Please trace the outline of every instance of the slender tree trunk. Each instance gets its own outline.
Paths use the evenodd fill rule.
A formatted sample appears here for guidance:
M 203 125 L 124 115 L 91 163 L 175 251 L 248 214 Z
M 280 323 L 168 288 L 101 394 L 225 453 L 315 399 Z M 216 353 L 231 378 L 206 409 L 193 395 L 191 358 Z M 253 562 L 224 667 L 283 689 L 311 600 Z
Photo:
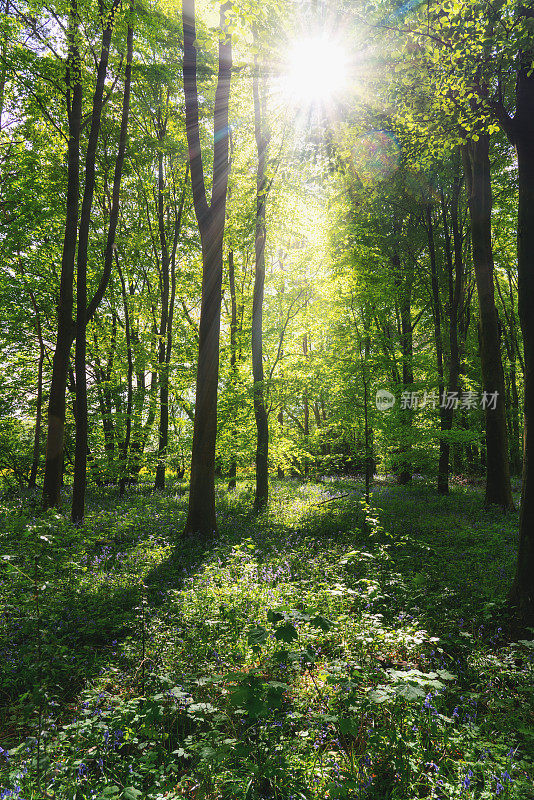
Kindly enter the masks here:
M 281 405 L 277 418 L 277 420 L 281 430 L 283 431 L 284 423 L 284 415 L 283 408 Z M 277 476 L 279 480 L 283 480 L 285 476 L 284 470 L 281 465 L 278 465 L 277 470 Z
M 5 95 L 5 89 L 7 77 L 7 64 L 6 60 L 7 40 L 5 37 L 2 42 L 0 49 L 0 131 L 2 130 L 3 124 L 2 116 L 3 118 Z M 5 0 L 3 13 L 7 16 L 9 13 L 10 0 Z
M 505 407 L 505 388 L 500 346 L 499 320 L 495 304 L 493 275 L 494 269 L 491 235 L 491 218 L 492 198 L 489 153 L 489 135 L 481 134 L 477 142 L 472 140 L 462 147 L 471 224 L 473 259 L 479 303 L 480 321 L 480 352 L 484 392 L 488 400 L 485 409 L 485 425 L 487 454 L 485 503 L 498 505 L 505 509 L 513 509 L 510 479 L 509 457 Z M 492 400 L 496 398 L 495 409 Z
M 160 395 L 160 416 L 158 436 L 158 461 L 154 489 L 163 491 L 165 484 L 165 474 L 168 439 L 168 406 L 169 384 L 168 365 L 166 361 L 166 344 L 169 310 L 169 292 L 170 288 L 169 275 L 170 260 L 165 229 L 165 213 L 163 201 L 164 191 L 163 153 L 162 149 L 166 126 L 166 121 L 160 124 L 160 146 L 158 166 L 158 201 L 157 206 L 159 235 L 161 255 L 161 315 L 158 350 L 158 364 Z
M 37 388 L 36 415 L 33 451 L 32 464 L 29 481 L 29 488 L 35 488 L 40 457 L 41 443 L 42 409 L 43 385 L 43 370 L 45 355 L 45 349 L 42 332 L 39 310 L 32 291 L 31 298 L 36 316 L 36 327 L 39 345 Z
M 154 489 L 163 491 L 165 484 L 165 473 L 167 458 L 169 427 L 169 392 L 170 366 L 172 347 L 172 332 L 176 291 L 176 254 L 181 228 L 190 165 L 187 165 L 179 207 L 174 209 L 176 214 L 171 254 L 168 250 L 163 199 L 164 193 L 163 154 L 161 150 L 158 169 L 158 224 L 161 253 L 162 291 L 162 310 L 159 343 L 160 393 L 160 419 L 158 435 L 158 462 Z M 162 146 L 167 122 L 165 121 L 161 137 Z
M 437 264 L 435 250 L 432 216 L 432 209 L 429 204 L 426 209 L 426 226 L 429 250 L 431 273 L 431 281 L 433 305 L 434 329 L 438 376 L 438 386 L 440 401 L 439 415 L 440 419 L 440 429 L 442 433 L 449 430 L 452 423 L 452 412 L 447 409 L 443 400 L 445 394 L 441 310 Z M 440 447 L 437 488 L 440 495 L 449 495 L 449 462 L 450 446 L 448 440 L 444 437 L 440 437 Z
M 403 363 L 402 368 L 402 382 L 405 391 L 412 391 L 414 377 L 413 372 L 413 332 L 411 316 L 411 305 L 413 278 L 413 269 L 405 276 L 400 299 L 401 347 Z M 411 434 L 413 411 L 409 406 L 400 411 L 403 430 L 401 435 L 408 440 L 401 444 L 401 456 L 398 473 L 398 481 L 400 485 L 405 485 L 412 481 L 412 465 L 410 456 L 411 446 Z M 398 275 L 401 267 L 399 255 L 395 254 L 393 261 L 394 268 Z
M 115 252 L 116 267 L 120 279 L 125 319 L 125 331 L 127 350 L 128 371 L 127 374 L 127 398 L 126 421 L 126 430 L 121 455 L 121 460 L 119 480 L 119 495 L 122 497 L 125 491 L 126 482 L 129 476 L 129 454 L 131 437 L 132 421 L 133 395 L 133 359 L 129 310 L 125 281 L 120 266 L 117 253 Z
M 117 323 L 114 315 L 109 348 L 106 361 L 105 370 L 102 365 L 98 350 L 98 342 L 96 331 L 93 331 L 95 360 L 96 386 L 101 414 L 104 437 L 104 447 L 107 458 L 108 472 L 108 481 L 115 482 L 115 429 L 113 420 L 111 383 L 112 379 L 113 366 L 117 340 Z
M 88 439 L 86 351 L 86 327 L 89 316 L 87 302 L 87 264 L 90 221 L 96 178 L 96 155 L 100 129 L 104 90 L 109 58 L 109 52 L 118 0 L 114 0 L 107 16 L 106 25 L 103 31 L 101 53 L 98 66 L 85 164 L 85 182 L 80 221 L 77 260 L 77 303 L 75 360 L 77 413 L 72 512 L 72 522 L 80 525 L 84 520 Z M 125 151 L 129 110 L 130 87 L 133 44 L 133 29 L 129 24 L 127 39 L 127 54 L 119 144 L 115 167 L 112 202 L 104 262 L 104 274 L 110 274 L 118 219 L 120 188 Z
M 303 428 L 305 443 L 306 452 L 308 448 L 308 442 L 310 430 L 309 420 L 310 421 L 309 396 L 307 382 L 307 376 L 303 394 L 304 419 Z M 302 342 L 302 350 L 306 365 L 306 374 L 307 372 L 308 350 L 308 336 L 305 332 Z M 307 456 L 305 454 L 303 462 L 303 471 L 305 476 L 308 476 L 309 465 Z
M 69 45 L 67 61 L 67 103 L 69 110 L 69 136 L 67 158 L 67 182 L 66 215 L 59 294 L 57 335 L 54 355 L 48 408 L 46 453 L 42 500 L 44 508 L 59 507 L 62 482 L 65 415 L 65 396 L 68 374 L 70 352 L 73 339 L 73 284 L 78 222 L 80 141 L 82 102 L 81 65 L 78 44 L 78 20 L 77 0 L 71 0 L 68 35 Z
M 232 447 L 230 458 L 230 463 L 228 477 L 228 490 L 233 491 L 236 487 L 237 465 L 236 446 L 237 430 L 235 419 L 237 409 L 235 401 L 235 396 L 237 389 L 237 303 L 235 283 L 235 274 L 234 253 L 231 248 L 228 255 L 228 265 L 231 305 L 230 340 L 230 369 L 232 385 L 232 391 L 234 392 L 233 417 L 231 437 Z
M 256 58 L 253 82 L 255 133 L 257 151 L 256 198 L 255 257 L 255 277 L 253 295 L 252 324 L 252 363 L 254 387 L 253 391 L 254 409 L 257 431 L 256 464 L 256 488 L 254 506 L 256 513 L 267 507 L 269 491 L 268 470 L 268 454 L 269 434 L 268 419 L 265 402 L 263 359 L 263 328 L 262 324 L 265 277 L 266 209 L 267 190 L 268 191 L 265 169 L 270 135 L 266 123 L 266 103 L 265 82 L 260 86 L 260 76 Z
M 217 426 L 217 397 L 219 366 L 219 342 L 222 276 L 223 243 L 229 170 L 228 150 L 229 144 L 228 112 L 232 61 L 231 38 L 226 29 L 227 3 L 221 7 L 218 80 L 215 98 L 213 184 L 211 203 L 207 203 L 200 140 L 195 38 L 196 30 L 194 0 L 184 0 L 182 10 L 184 41 L 183 68 L 186 122 L 193 200 L 201 237 L 203 269 L 195 411 L 188 513 L 183 535 L 207 540 L 217 535 L 215 504 L 215 453 Z
M 510 594 L 510 600 L 519 610 L 525 622 L 532 625 L 534 621 L 534 318 L 533 314 L 534 304 L 534 76 L 531 69 L 533 54 L 529 52 L 522 54 L 518 78 L 515 123 L 515 140 L 518 158 L 518 177 L 519 195 L 518 218 L 518 286 L 519 316 L 523 335 L 524 351 L 525 404 L 524 411 L 524 447 L 520 537 L 516 572 Z
M 438 356 L 438 371 L 440 375 L 440 396 L 446 400 L 440 403 L 440 429 L 445 434 L 440 440 L 440 452 L 438 472 L 438 494 L 449 495 L 450 453 L 450 444 L 447 434 L 451 431 L 453 423 L 455 403 L 453 399 L 458 392 L 461 358 L 458 337 L 458 322 L 463 293 L 463 271 L 462 244 L 458 221 L 458 209 L 460 186 L 459 177 L 454 177 L 451 201 L 451 221 L 454 255 L 452 250 L 445 198 L 442 192 L 441 199 L 441 206 L 445 248 L 445 261 L 447 269 L 448 287 L 449 322 L 449 361 L 447 394 L 449 399 L 444 398 L 444 375 L 441 332 L 441 323 L 439 327 L 439 348 L 441 352 Z M 440 314 L 437 278 L 437 269 L 434 265 L 433 289 L 434 303 L 438 302 L 438 314 Z

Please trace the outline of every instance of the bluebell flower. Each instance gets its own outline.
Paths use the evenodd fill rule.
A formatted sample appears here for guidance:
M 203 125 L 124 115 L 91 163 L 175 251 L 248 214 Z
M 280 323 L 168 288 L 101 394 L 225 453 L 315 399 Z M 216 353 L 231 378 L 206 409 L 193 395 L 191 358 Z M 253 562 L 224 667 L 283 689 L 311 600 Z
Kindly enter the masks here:
M 471 769 L 469 769 L 466 773 L 464 777 L 462 785 L 463 789 L 467 789 L 470 787 L 471 781 L 472 776 L 473 778 L 473 773 Z

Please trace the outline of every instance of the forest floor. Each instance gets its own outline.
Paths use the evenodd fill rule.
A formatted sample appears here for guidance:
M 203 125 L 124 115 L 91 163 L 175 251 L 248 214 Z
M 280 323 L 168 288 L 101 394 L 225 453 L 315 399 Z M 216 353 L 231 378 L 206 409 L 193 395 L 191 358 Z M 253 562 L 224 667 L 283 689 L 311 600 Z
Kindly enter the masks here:
M 439 498 L 424 480 L 402 489 L 385 481 L 376 486 L 368 508 L 355 479 L 320 482 L 285 481 L 273 484 L 270 512 L 256 519 L 251 515 L 252 487 L 244 481 L 233 495 L 218 487 L 220 539 L 206 547 L 179 539 L 186 512 L 186 495 L 179 485 L 154 495 L 141 487 L 119 501 L 111 488 L 91 497 L 86 525 L 78 530 L 58 515 L 32 516 L 28 499 L 3 501 L 0 512 L 0 542 L 5 558 L 0 575 L 0 798 L 78 800 L 83 798 L 229 800 L 324 798 L 330 799 L 507 798 L 530 800 L 534 797 L 534 642 L 508 629 L 500 612 L 513 572 L 517 540 L 518 514 L 483 510 L 481 491 L 457 485 L 449 498 Z

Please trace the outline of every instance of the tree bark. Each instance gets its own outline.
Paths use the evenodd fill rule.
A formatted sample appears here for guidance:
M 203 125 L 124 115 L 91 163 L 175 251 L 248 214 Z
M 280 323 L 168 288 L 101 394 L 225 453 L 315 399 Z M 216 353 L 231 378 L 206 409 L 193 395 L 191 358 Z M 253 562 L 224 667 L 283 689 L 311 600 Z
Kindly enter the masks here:
M 435 247 L 431 204 L 426 207 L 426 228 L 428 241 L 431 273 L 431 282 L 433 305 L 434 331 L 438 376 L 438 386 L 440 401 L 439 413 L 441 434 L 449 429 L 452 424 L 452 412 L 450 416 L 450 425 L 446 408 L 442 399 L 445 393 L 443 347 L 440 294 Z M 439 495 L 449 495 L 449 460 L 450 446 L 446 438 L 440 436 L 440 447 L 437 488 Z
M 30 295 L 36 318 L 36 329 L 39 345 L 37 388 L 36 415 L 33 450 L 32 465 L 28 484 L 29 488 L 35 488 L 40 457 L 41 443 L 42 407 L 43 385 L 43 370 L 45 355 L 45 347 L 43 339 L 40 315 L 34 294 L 30 290 Z
M 158 367 L 160 394 L 160 417 L 158 433 L 158 460 L 154 486 L 155 490 L 163 490 L 165 485 L 165 474 L 168 439 L 168 422 L 169 418 L 168 409 L 169 382 L 168 367 L 166 359 L 166 341 L 168 324 L 169 308 L 170 274 L 169 275 L 170 260 L 165 229 L 164 208 L 163 197 L 165 188 L 163 166 L 163 141 L 166 129 L 166 118 L 163 123 L 160 119 L 159 136 L 158 177 L 158 195 L 157 206 L 158 224 L 161 258 L 161 312 L 160 327 L 158 339 Z
M 48 410 L 46 453 L 42 503 L 44 508 L 59 507 L 62 481 L 65 416 L 65 397 L 68 374 L 70 351 L 73 339 L 73 282 L 78 223 L 80 144 L 82 101 L 81 65 L 78 44 L 78 19 L 77 0 L 71 0 L 68 35 L 69 44 L 66 71 L 67 97 L 69 136 L 67 156 L 67 186 L 65 231 L 63 244 L 56 343 L 54 351 Z
M 522 53 L 517 85 L 516 113 L 514 120 L 515 141 L 518 159 L 518 181 L 519 193 L 518 216 L 518 297 L 520 322 L 523 335 L 525 400 L 524 413 L 524 446 L 520 537 L 516 571 L 510 594 L 510 600 L 519 610 L 522 617 L 526 623 L 532 625 L 534 621 L 534 322 L 533 314 L 534 302 L 534 76 L 531 72 L 533 52 Z
M 471 222 L 472 250 L 480 313 L 480 353 L 484 393 L 489 398 L 496 396 L 496 408 L 489 401 L 485 408 L 485 426 L 487 455 L 485 505 L 498 505 L 507 510 L 513 508 L 511 488 L 505 406 L 505 388 L 500 346 L 499 320 L 495 304 L 493 275 L 494 267 L 491 234 L 491 218 L 492 198 L 489 153 L 489 136 L 482 133 L 477 141 L 471 140 L 462 147 L 463 160 Z
M 405 391 L 412 391 L 414 377 L 413 372 L 413 332 L 411 316 L 411 306 L 413 282 L 413 268 L 404 276 L 400 299 L 400 331 L 402 359 L 402 383 Z M 411 434 L 413 410 L 408 407 L 400 410 L 402 430 L 401 437 L 408 439 L 401 444 L 398 471 L 398 484 L 405 485 L 412 481 L 412 465 L 410 456 L 411 446 Z M 401 267 L 399 254 L 395 253 L 393 257 L 393 265 L 395 272 L 399 275 Z
M 160 396 L 160 418 L 158 434 L 158 462 L 154 489 L 163 491 L 165 484 L 165 473 L 167 458 L 169 427 L 169 381 L 172 346 L 172 331 L 176 290 L 176 254 L 181 228 L 189 170 L 189 164 L 187 164 L 179 207 L 175 209 L 175 222 L 171 252 L 169 252 L 165 227 L 163 198 L 164 190 L 163 163 L 163 153 L 161 150 L 158 168 L 158 224 L 161 252 L 162 292 L 162 308 L 159 344 Z M 163 147 L 163 134 L 159 145 Z
M 232 385 L 232 389 L 234 393 L 234 397 L 237 389 L 237 303 L 235 283 L 235 274 L 234 253 L 231 248 L 228 254 L 228 269 L 231 304 L 230 339 L 230 369 Z M 232 446 L 228 476 L 228 491 L 232 491 L 236 489 L 237 466 L 236 444 L 237 430 L 235 422 L 235 417 L 237 410 L 234 399 L 233 418 L 231 437 Z
M 117 271 L 120 279 L 125 319 L 125 332 L 127 351 L 128 372 L 127 373 L 127 393 L 126 426 L 125 436 L 121 450 L 121 463 L 119 473 L 119 496 L 123 497 L 125 490 L 126 482 L 129 476 L 129 454 L 131 437 L 132 421 L 133 397 L 133 358 L 129 309 L 125 282 L 118 258 L 117 253 L 115 253 L 116 265 Z
M 260 80 L 258 63 L 256 58 L 253 79 L 253 87 L 255 136 L 257 152 L 255 245 L 255 277 L 253 295 L 252 326 L 252 364 L 254 385 L 253 390 L 254 411 L 257 430 L 257 442 L 255 463 L 256 471 L 256 487 L 254 505 L 254 511 L 259 512 L 266 508 L 269 494 L 268 463 L 269 429 L 265 400 L 263 358 L 263 328 L 262 324 L 265 278 L 266 208 L 266 202 L 268 189 L 265 171 L 270 135 L 266 123 L 266 97 L 264 80 Z
M 109 52 L 118 0 L 113 0 L 102 36 L 102 44 L 93 99 L 91 122 L 85 164 L 85 184 L 80 219 L 77 260 L 77 302 L 75 358 L 77 415 L 72 510 L 71 517 L 74 524 L 81 524 L 84 520 L 88 439 L 86 358 L 86 329 L 88 318 L 87 293 L 87 264 L 90 221 L 96 178 L 96 155 L 100 129 L 104 90 L 109 58 Z M 133 29 L 129 24 L 127 39 L 127 55 L 119 145 L 115 166 L 112 203 L 104 260 L 104 274 L 110 274 L 118 219 L 120 187 L 126 142 L 129 106 L 133 36 Z
M 195 0 L 184 0 L 182 12 L 184 43 L 183 67 L 186 123 L 194 207 L 200 231 L 203 267 L 195 414 L 192 451 L 188 515 L 183 535 L 207 540 L 217 535 L 215 504 L 215 453 L 217 426 L 217 397 L 219 366 L 219 342 L 222 276 L 223 243 L 229 170 L 228 152 L 229 148 L 228 113 L 232 60 L 231 39 L 226 27 L 227 3 L 221 6 L 218 75 L 214 112 L 214 145 L 212 203 L 207 202 L 200 140 L 197 76 Z

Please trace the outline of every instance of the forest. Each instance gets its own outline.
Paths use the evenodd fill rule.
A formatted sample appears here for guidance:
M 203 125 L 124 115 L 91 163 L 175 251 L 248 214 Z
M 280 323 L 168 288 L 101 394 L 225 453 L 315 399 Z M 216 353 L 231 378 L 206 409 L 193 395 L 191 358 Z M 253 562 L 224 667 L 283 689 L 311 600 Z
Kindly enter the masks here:
M 0 0 L 0 798 L 39 800 L 533 800 L 534 790 L 534 141 L 534 1 L 508 0 Z

